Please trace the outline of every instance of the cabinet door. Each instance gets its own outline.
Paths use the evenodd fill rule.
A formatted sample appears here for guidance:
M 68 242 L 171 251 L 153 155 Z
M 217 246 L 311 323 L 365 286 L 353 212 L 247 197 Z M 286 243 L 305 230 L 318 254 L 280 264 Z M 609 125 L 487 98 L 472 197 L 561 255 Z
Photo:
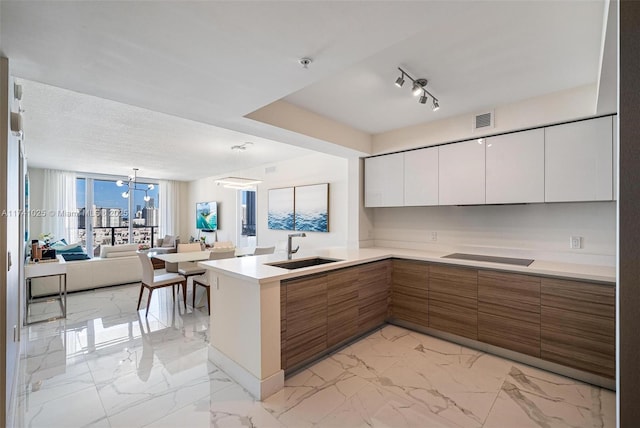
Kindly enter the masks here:
M 429 271 L 429 327 L 477 340 L 477 293 L 478 289 L 477 270 L 473 269 L 444 266 L 431 265 Z
M 478 340 L 508 349 L 534 356 L 540 358 L 540 278 L 523 275 L 490 271 L 478 271 Z
M 365 181 L 365 207 L 377 207 L 400 206 L 404 204 L 404 153 L 393 154 L 374 157 L 365 159 L 365 169 L 364 173 Z
M 612 141 L 612 116 L 554 126 L 545 128 L 545 202 L 583 201 L 612 200 L 612 158 L 613 154 Z
M 388 309 L 390 277 L 390 266 L 388 261 L 382 261 L 367 264 L 358 267 L 358 298 L 359 302 L 358 329 L 358 333 L 364 333 L 383 324 L 387 320 Z
M 460 205 L 485 204 L 485 147 L 483 138 L 459 143 L 450 144 L 439 147 L 439 205 Z
M 409 151 L 404 153 L 404 206 L 429 206 L 438 205 L 438 147 Z
M 486 138 L 486 204 L 515 203 L 527 203 L 544 202 L 544 129 L 535 129 L 537 130 L 526 131 Z
M 326 349 L 327 329 L 327 275 L 319 275 L 286 281 L 286 367 L 290 368 L 312 357 Z
M 331 347 L 347 340 L 358 334 L 359 301 L 358 303 L 358 268 L 348 268 L 330 272 L 327 275 L 327 297 L 328 309 L 327 314 L 328 318 L 327 323 L 327 347 Z
M 610 378 L 615 378 L 615 286 L 543 278 L 541 285 L 541 358 Z
M 280 309 L 281 327 L 280 331 L 281 347 L 281 367 L 283 370 L 287 368 L 286 353 L 287 346 L 286 339 L 286 314 L 287 316 L 286 307 L 286 285 L 281 285 L 280 290 Z
M 427 263 L 423 262 L 403 260 L 393 260 L 391 304 L 391 316 L 395 319 L 410 322 L 421 326 L 428 327 L 428 295 L 429 267 Z

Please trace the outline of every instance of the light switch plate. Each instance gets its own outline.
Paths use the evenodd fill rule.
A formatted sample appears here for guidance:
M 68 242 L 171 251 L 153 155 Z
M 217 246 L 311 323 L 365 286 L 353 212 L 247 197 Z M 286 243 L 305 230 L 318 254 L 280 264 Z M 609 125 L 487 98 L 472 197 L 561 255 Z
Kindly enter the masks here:
M 570 236 L 570 248 L 573 249 L 581 249 L 582 247 L 582 237 L 578 236 Z

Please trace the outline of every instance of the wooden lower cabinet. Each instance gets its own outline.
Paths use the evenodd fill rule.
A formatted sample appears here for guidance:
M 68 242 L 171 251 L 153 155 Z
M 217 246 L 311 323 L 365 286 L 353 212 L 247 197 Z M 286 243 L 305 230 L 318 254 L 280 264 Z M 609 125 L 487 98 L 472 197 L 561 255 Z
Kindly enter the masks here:
M 283 369 L 287 367 L 287 358 L 286 352 L 287 348 L 286 335 L 287 317 L 286 308 L 286 290 L 287 288 L 285 284 L 281 284 L 280 291 L 280 310 L 281 326 L 280 330 L 281 346 L 281 366 Z
M 391 261 L 382 261 L 367 264 L 356 267 L 358 279 L 358 300 L 359 304 L 358 313 L 358 334 L 364 333 L 385 323 L 388 317 L 389 301 L 389 293 L 391 278 Z
M 479 270 L 478 275 L 478 340 L 487 343 L 540 358 L 540 278 L 531 276 L 484 270 Z
M 609 378 L 615 378 L 615 289 L 613 285 L 547 278 L 505 272 L 394 259 L 371 263 L 283 281 L 281 285 L 281 360 L 283 369 L 294 368 L 327 351 L 383 324 L 390 318 L 476 340 Z
M 565 280 L 543 278 L 541 285 L 541 358 L 609 378 L 615 378 L 615 289 L 613 285 L 596 284 Z
M 436 265 L 431 265 L 429 272 L 429 327 L 442 331 L 477 340 L 478 336 L 477 298 L 478 288 L 478 277 L 477 270 L 473 269 Z
M 348 340 L 358 334 L 359 299 L 358 301 L 358 269 L 350 268 L 341 270 L 329 272 L 327 276 L 327 302 L 328 306 L 327 333 L 327 347 L 331 347 Z
M 305 277 L 286 281 L 286 304 L 285 312 L 286 320 L 286 338 L 284 352 L 285 368 L 292 367 L 310 358 L 326 349 L 327 335 L 327 274 Z
M 429 323 L 428 310 L 429 306 L 428 302 L 429 282 L 429 265 L 424 262 L 395 259 L 392 265 L 391 308 L 390 312 L 393 319 L 409 322 L 421 326 L 428 327 Z
M 283 369 L 293 368 L 321 354 L 331 347 L 344 343 L 367 331 L 384 324 L 388 317 L 390 277 L 390 261 L 381 261 L 327 272 L 326 274 L 312 275 L 281 282 L 281 365 Z

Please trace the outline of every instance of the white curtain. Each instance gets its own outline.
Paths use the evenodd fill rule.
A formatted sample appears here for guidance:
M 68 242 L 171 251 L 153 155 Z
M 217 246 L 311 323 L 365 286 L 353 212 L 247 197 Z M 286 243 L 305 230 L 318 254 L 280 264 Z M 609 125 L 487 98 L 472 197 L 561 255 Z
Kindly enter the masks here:
M 158 237 L 163 237 L 166 235 L 178 235 L 180 222 L 180 181 L 171 181 L 163 180 L 159 182 L 159 201 L 160 225 Z
M 44 175 L 42 215 L 43 215 L 42 228 L 43 233 L 53 235 L 54 240 L 59 240 L 64 238 L 69 244 L 78 242 L 78 212 L 76 204 L 76 176 L 75 172 L 44 169 Z

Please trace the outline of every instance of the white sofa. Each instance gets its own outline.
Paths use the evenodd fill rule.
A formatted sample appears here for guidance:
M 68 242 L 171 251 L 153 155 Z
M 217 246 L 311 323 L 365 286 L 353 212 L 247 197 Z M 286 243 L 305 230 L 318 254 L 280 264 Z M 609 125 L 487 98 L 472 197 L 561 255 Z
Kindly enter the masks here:
M 92 259 L 66 262 L 67 272 L 67 292 L 93 289 L 107 286 L 139 282 L 142 277 L 142 270 L 140 262 L 137 256 L 137 244 L 124 244 L 112 246 L 101 246 L 100 256 Z M 58 278 L 34 278 L 31 287 L 33 297 L 56 294 L 58 289 Z

